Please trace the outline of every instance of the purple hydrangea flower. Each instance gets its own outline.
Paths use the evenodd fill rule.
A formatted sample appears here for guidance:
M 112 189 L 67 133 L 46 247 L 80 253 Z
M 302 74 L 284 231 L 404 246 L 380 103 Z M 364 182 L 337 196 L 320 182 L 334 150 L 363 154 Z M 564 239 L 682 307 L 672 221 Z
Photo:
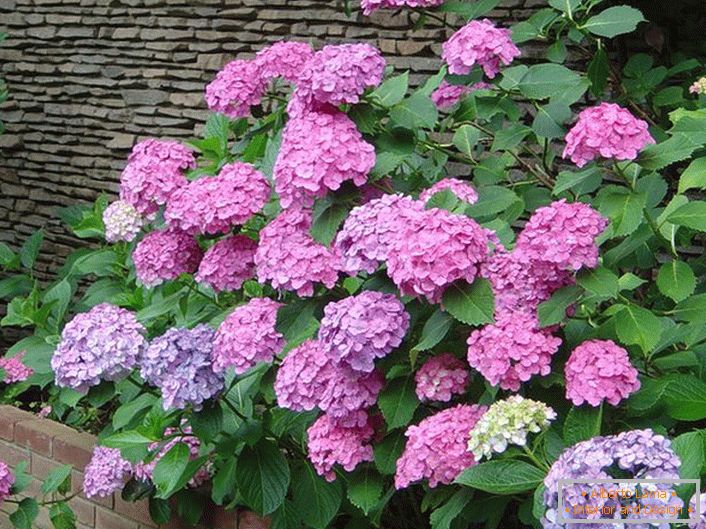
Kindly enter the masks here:
M 87 498 L 99 497 L 104 498 L 122 489 L 125 482 L 132 473 L 132 465 L 127 461 L 122 458 L 120 450 L 101 446 L 95 446 L 91 460 L 84 470 L 84 476 L 83 487 L 84 493 Z
M 4 501 L 4 500 L 10 496 L 12 487 L 14 485 L 15 479 L 9 467 L 5 462 L 0 460 L 0 506 Z

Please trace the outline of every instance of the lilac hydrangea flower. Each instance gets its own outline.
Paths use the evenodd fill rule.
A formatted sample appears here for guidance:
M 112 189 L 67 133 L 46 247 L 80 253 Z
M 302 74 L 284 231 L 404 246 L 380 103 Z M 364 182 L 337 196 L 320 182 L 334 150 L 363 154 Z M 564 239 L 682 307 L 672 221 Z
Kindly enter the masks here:
M 122 489 L 125 482 L 132 473 L 132 467 L 131 463 L 123 459 L 119 449 L 109 448 L 101 446 L 96 446 L 93 451 L 92 457 L 89 463 L 84 470 L 83 490 L 86 497 L 89 498 L 97 497 L 104 498 Z
M 426 204 L 435 194 L 447 189 L 449 190 L 460 200 L 473 204 L 478 201 L 478 194 L 470 183 L 466 181 L 453 178 L 444 178 L 431 186 L 420 193 L 419 199 Z
M 409 325 L 409 316 L 396 296 L 373 291 L 365 291 L 358 295 L 345 298 L 339 301 L 330 303 L 325 307 L 318 336 L 320 342 L 332 359 L 357 371 L 370 372 L 374 370 L 374 360 L 385 356 L 401 344 Z
M 297 81 L 306 64 L 313 57 L 314 52 L 310 45 L 304 42 L 290 41 L 279 41 L 260 50 L 256 55 L 255 61 L 259 67 L 260 74 L 263 78 L 268 80 L 278 77 L 282 77 L 288 81 L 294 83 Z
M 210 110 L 221 113 L 231 118 L 241 118 L 249 115 L 251 106 L 259 105 L 267 87 L 267 80 L 262 74 L 261 65 L 259 61 L 235 60 L 227 64 L 205 88 L 205 99 Z
M 445 353 L 430 358 L 422 365 L 415 375 L 416 389 L 416 394 L 421 401 L 429 401 L 448 402 L 456 395 L 460 395 L 464 393 L 469 380 L 469 373 L 461 360 L 449 353 Z
M 165 281 L 176 279 L 181 274 L 195 272 L 202 257 L 202 252 L 196 240 L 188 234 L 174 229 L 165 229 L 151 232 L 144 237 L 136 246 L 132 256 L 137 277 L 140 283 L 149 287 L 154 287 Z
M 320 409 L 335 418 L 341 420 L 362 410 L 369 408 L 375 404 L 384 384 L 384 377 L 380 371 L 375 371 L 364 373 L 352 370 L 345 365 L 341 366 L 331 362 L 328 368 L 322 371 L 321 377 L 325 384 L 325 388 L 319 397 L 317 404 Z
M 0 367 L 4 372 L 4 376 L 0 377 L 0 382 L 3 382 L 7 384 L 22 382 L 26 380 L 34 374 L 34 370 L 23 363 L 23 359 L 27 351 L 22 351 L 11 357 L 0 357 Z
M 260 362 L 271 362 L 277 354 L 281 352 L 285 344 L 284 336 L 275 329 L 277 312 L 281 304 L 268 298 L 253 298 L 246 304 L 238 307 L 226 317 L 216 332 L 212 353 L 213 367 L 215 371 L 222 371 L 233 365 L 236 374 L 242 374 Z
M 15 479 L 8 465 L 4 461 L 0 460 L 0 504 L 1 506 L 4 500 L 10 496 L 12 487 L 14 485 Z
M 431 8 L 443 4 L 444 0 L 361 0 L 361 8 L 365 17 L 380 9 L 399 9 L 404 7 L 408 7 L 413 9 L 418 8 Z
M 160 389 L 165 410 L 173 408 L 183 409 L 190 405 L 199 410 L 205 401 L 215 396 L 224 389 L 224 377 L 222 373 L 216 373 L 213 368 L 211 356 L 215 331 L 206 325 L 200 324 L 192 329 L 174 328 L 169 329 L 161 336 L 154 338 L 140 357 L 141 376 L 149 383 Z
M 467 95 L 477 90 L 483 89 L 488 90 L 494 87 L 486 82 L 479 82 L 470 86 L 462 85 L 453 85 L 444 80 L 432 93 L 430 97 L 432 101 L 439 110 L 447 110 L 451 108 Z
M 315 340 L 308 340 L 287 353 L 277 372 L 274 387 L 278 405 L 283 408 L 287 408 L 294 411 L 308 411 L 314 409 L 319 403 L 328 386 L 330 371 L 332 367 L 331 361 L 319 342 Z
M 110 204 L 103 213 L 102 217 L 105 228 L 105 237 L 107 241 L 112 243 L 122 241 L 131 242 L 141 230 L 143 224 L 143 220 L 138 212 L 132 205 L 125 201 L 121 200 L 117 200 Z
M 63 329 L 60 341 L 51 360 L 57 386 L 69 387 L 81 392 L 87 391 L 89 387 L 99 384 L 101 380 L 116 380 L 126 375 L 136 366 L 138 358 L 147 342 L 144 337 L 146 329 L 138 322 L 134 314 L 127 310 L 107 303 L 103 303 L 93 307 L 89 312 L 77 314 Z
M 230 290 L 236 290 L 240 289 L 244 281 L 255 277 L 254 255 L 257 248 L 257 242 L 244 235 L 235 235 L 217 242 L 208 249 L 200 263 L 195 279 L 199 283 L 209 285 L 215 292 Z
M 689 502 L 690 514 L 690 518 L 694 519 L 695 514 L 691 514 L 696 512 L 696 502 L 699 501 L 699 510 L 700 516 L 697 522 L 692 522 L 688 524 L 690 529 L 706 529 L 706 493 L 698 494 L 698 490 L 692 497 Z M 706 85 L 703 90 L 706 92 Z

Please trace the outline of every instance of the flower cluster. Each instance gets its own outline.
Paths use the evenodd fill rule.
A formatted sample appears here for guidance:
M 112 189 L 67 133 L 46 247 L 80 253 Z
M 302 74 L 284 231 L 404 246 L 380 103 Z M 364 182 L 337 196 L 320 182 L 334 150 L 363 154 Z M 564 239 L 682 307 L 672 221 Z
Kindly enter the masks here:
M 205 401 L 213 397 L 223 390 L 224 376 L 214 371 L 211 358 L 215 331 L 203 323 L 191 329 L 171 328 L 162 335 L 152 340 L 141 356 L 140 360 L 141 376 L 149 383 L 154 385 L 160 389 L 165 410 L 172 408 L 183 409 L 190 405 L 199 410 Z
M 34 370 L 24 364 L 23 361 L 26 351 L 22 351 L 11 357 L 0 357 L 0 369 L 4 371 L 4 376 L 0 377 L 0 381 L 9 384 L 23 382 L 33 375 Z
M 494 78 L 500 70 L 500 65 L 509 65 L 516 57 L 520 55 L 520 51 L 511 39 L 511 32 L 507 29 L 497 27 L 488 19 L 473 20 L 452 35 L 450 39 L 443 44 L 442 58 L 448 65 L 450 74 L 466 75 L 471 72 L 473 66 L 477 64 L 482 67 L 488 78 Z
M 324 112 L 318 113 L 310 112 L 298 117 L 291 119 L 284 128 L 281 147 L 273 171 L 276 191 L 280 198 L 281 205 L 286 208 L 295 205 L 311 206 L 314 198 L 323 196 L 330 190 L 338 190 L 344 181 L 352 180 L 355 185 L 360 186 L 366 182 L 368 174 L 375 163 L 375 152 L 373 146 L 365 142 L 354 124 L 346 114 L 339 112 L 328 113 Z
M 469 373 L 461 360 L 449 353 L 445 353 L 432 357 L 423 364 L 415 375 L 416 393 L 421 401 L 431 401 L 448 402 L 456 395 L 464 394 L 469 378 Z
M 431 100 L 439 110 L 447 110 L 451 108 L 467 95 L 477 90 L 486 89 L 493 89 L 492 85 L 484 82 L 480 82 L 476 83 L 471 86 L 461 85 L 453 85 L 444 80 L 431 94 Z
M 256 61 L 240 60 L 234 60 L 227 64 L 205 88 L 205 99 L 209 109 L 235 119 L 245 117 L 250 114 L 250 108 L 260 104 L 263 95 L 267 87 L 267 82 L 261 74 L 261 66 Z
M 318 341 L 314 340 L 308 340 L 288 352 L 278 370 L 275 379 L 274 388 L 279 406 L 296 411 L 306 411 L 314 409 L 319 403 L 322 395 L 326 392 L 332 364 L 329 357 Z
M 139 357 L 146 343 L 144 336 L 146 330 L 128 310 L 103 302 L 87 312 L 78 314 L 63 328 L 60 341 L 51 360 L 57 386 L 69 387 L 81 392 L 87 391 L 89 387 L 99 384 L 101 380 L 116 380 L 129 373 L 136 365 Z
M 259 76 L 268 80 L 278 77 L 282 77 L 288 81 L 293 83 L 297 82 L 302 71 L 307 62 L 313 57 L 314 52 L 310 45 L 304 42 L 288 41 L 280 41 L 259 51 L 256 55 L 255 62 L 259 67 Z
M 106 241 L 114 243 L 120 241 L 131 242 L 141 230 L 143 224 L 143 220 L 135 208 L 127 202 L 122 200 L 117 200 L 110 204 L 103 213 L 102 217 L 105 228 L 105 237 Z
M 443 410 L 423 420 L 417 425 L 410 426 L 405 433 L 407 439 L 404 451 L 398 460 L 395 478 L 396 489 L 406 488 L 410 483 L 427 478 L 430 487 L 435 487 L 439 484 L 449 484 L 465 469 L 477 463 L 474 457 L 467 449 L 471 430 L 486 410 L 484 406 L 460 404 L 454 407 Z
M 187 183 L 184 171 L 195 166 L 195 160 L 192 150 L 176 142 L 149 139 L 136 144 L 128 158 L 128 162 L 121 175 L 120 186 L 120 198 L 134 207 L 140 215 L 150 216 L 157 212 L 159 206 L 165 204 L 171 195 L 178 189 Z
M 338 363 L 344 364 L 357 371 L 373 372 L 375 359 L 384 357 L 401 344 L 409 325 L 409 317 L 402 304 L 394 295 L 371 291 L 366 291 L 358 295 L 345 298 L 341 301 L 330 303 L 325 307 L 318 336 L 320 342 L 325 348 L 332 359 Z
M 244 235 L 234 235 L 218 242 L 208 249 L 200 263 L 195 278 L 197 282 L 208 285 L 215 291 L 236 290 L 240 289 L 244 281 L 253 278 L 255 274 L 254 254 L 257 248 L 257 242 Z
M 338 365 L 332 362 L 328 369 L 324 371 L 325 389 L 321 395 L 317 404 L 320 409 L 333 418 L 340 421 L 344 421 L 361 410 L 369 408 L 375 404 L 378 396 L 384 385 L 384 376 L 378 370 L 367 373 L 362 373 L 353 370 L 344 365 Z
M 582 167 L 591 160 L 599 157 L 620 160 L 634 160 L 642 149 L 647 145 L 655 142 L 648 130 L 648 124 L 644 121 L 636 118 L 627 110 L 614 103 L 602 103 L 597 106 L 585 109 L 579 113 L 578 120 L 565 137 L 566 145 L 563 154 L 564 158 L 570 158 L 578 167 Z
M 126 480 L 132 473 L 132 467 L 131 463 L 122 458 L 120 450 L 101 446 L 96 446 L 93 451 L 92 458 L 84 470 L 83 490 L 86 497 L 89 498 L 97 497 L 104 498 L 112 494 L 117 491 L 121 490 Z
M 689 92 L 693 94 L 706 95 L 706 76 L 699 79 L 692 84 L 689 88 Z
M 242 225 L 263 208 L 270 196 L 270 187 L 265 176 L 251 165 L 243 162 L 234 162 L 224 166 L 216 177 L 201 177 L 189 183 L 178 190 L 170 197 L 165 212 L 165 218 L 171 226 L 187 233 L 217 234 L 229 232 L 233 226 Z
M 15 479 L 8 465 L 4 461 L 0 460 L 0 506 L 6 498 L 10 496 L 11 491 L 13 484 L 14 486 Z
M 183 232 L 173 229 L 151 231 L 136 246 L 132 256 L 135 267 L 137 278 L 143 285 L 150 287 L 156 286 L 167 280 L 172 280 L 184 273 L 192 273 L 196 271 L 202 256 L 202 252 L 196 240 L 191 236 Z
M 309 233 L 312 220 L 310 212 L 294 208 L 283 211 L 260 231 L 260 242 L 255 255 L 256 273 L 260 283 L 270 282 L 274 288 L 282 288 L 295 291 L 301 296 L 312 296 L 314 283 L 319 282 L 331 289 L 338 279 L 339 257 L 327 247 L 315 241 Z
M 578 406 L 586 402 L 595 407 L 605 400 L 610 404 L 614 406 L 640 388 L 637 370 L 631 365 L 628 352 L 610 340 L 590 340 L 583 343 L 574 349 L 565 365 L 566 389 L 566 397 Z
M 361 0 L 361 6 L 364 15 L 368 16 L 379 9 L 397 9 L 406 7 L 413 8 L 427 8 L 436 7 L 442 4 L 445 0 Z
M 451 191 L 457 198 L 470 204 L 475 204 L 478 200 L 478 195 L 476 191 L 470 183 L 466 181 L 453 178 L 444 178 L 431 186 L 420 193 L 419 199 L 423 202 L 428 202 L 435 194 L 445 190 Z
M 478 421 L 470 432 L 470 439 L 468 447 L 477 461 L 484 457 L 491 458 L 493 453 L 503 453 L 509 444 L 525 446 L 527 441 L 527 435 L 531 433 L 537 433 L 549 425 L 552 420 L 556 418 L 554 410 L 542 402 L 526 399 L 518 395 L 513 395 L 506 399 L 493 403 Z
M 700 493 L 699 495 L 697 491 L 692 497 L 689 503 L 690 513 L 696 511 L 696 502 L 699 501 L 699 510 L 700 516 L 698 521 L 694 523 L 694 522 L 688 524 L 690 529 L 706 529 L 706 493 Z M 691 518 L 695 515 L 690 515 Z
M 236 374 L 242 374 L 259 362 L 271 362 L 275 356 L 283 349 L 285 343 L 283 337 L 275 328 L 277 314 L 280 304 L 268 298 L 253 298 L 246 304 L 238 307 L 226 317 L 217 330 L 213 344 L 212 356 L 213 368 L 216 372 L 221 372 L 233 365 Z

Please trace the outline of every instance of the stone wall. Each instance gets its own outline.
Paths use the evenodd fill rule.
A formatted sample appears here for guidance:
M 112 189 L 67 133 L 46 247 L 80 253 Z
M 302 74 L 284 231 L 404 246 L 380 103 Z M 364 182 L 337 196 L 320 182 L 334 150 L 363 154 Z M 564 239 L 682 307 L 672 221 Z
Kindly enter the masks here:
M 288 38 L 310 41 L 313 45 L 364 39 L 379 47 L 396 70 L 410 69 L 413 81 L 438 70 L 440 48 L 449 31 L 439 24 L 413 31 L 411 13 L 379 12 L 368 18 L 355 11 L 350 18 L 344 14 L 340 0 L 0 0 L 0 31 L 8 32 L 8 39 L 0 45 L 0 64 L 10 90 L 10 101 L 0 108 L 0 119 L 6 122 L 7 134 L 0 136 L 0 239 L 15 246 L 38 227 L 47 227 L 47 238 L 39 265 L 45 271 L 79 242 L 69 237 L 56 219 L 56 207 L 94 199 L 101 192 L 113 193 L 126 156 L 135 141 L 147 135 L 186 139 L 196 134 L 206 116 L 202 88 L 227 61 L 238 55 L 247 56 L 272 41 Z M 545 0 L 506 0 L 489 16 L 504 20 L 526 18 L 531 7 Z

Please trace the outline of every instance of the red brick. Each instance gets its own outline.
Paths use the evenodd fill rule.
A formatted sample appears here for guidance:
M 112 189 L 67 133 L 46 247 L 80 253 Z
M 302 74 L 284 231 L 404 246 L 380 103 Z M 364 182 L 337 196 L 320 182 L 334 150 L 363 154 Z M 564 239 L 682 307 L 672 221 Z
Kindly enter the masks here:
M 32 455 L 31 474 L 41 480 L 44 480 L 51 471 L 61 466 L 61 464 L 49 458 L 33 453 Z
M 76 515 L 79 523 L 92 527 L 95 525 L 95 514 L 96 506 L 92 503 L 80 497 L 75 497 L 69 501 L 69 505 Z
M 98 529 L 139 529 L 139 525 L 138 522 L 126 519 L 115 513 L 102 507 L 96 507 L 96 514 L 95 527 Z
M 0 405 L 0 438 L 10 441 L 14 441 L 15 424 L 20 421 L 36 418 L 33 414 L 8 405 Z
M 0 460 L 4 461 L 13 468 L 18 464 L 24 460 L 27 464 L 27 470 L 29 471 L 31 462 L 30 461 L 30 453 L 28 450 L 20 448 L 4 441 L 0 441 Z
M 150 527 L 156 527 L 149 513 L 149 505 L 147 500 L 142 500 L 135 502 L 127 502 L 122 499 L 119 494 L 116 494 L 114 511 Z
M 238 526 L 237 524 L 238 529 L 269 529 L 270 525 L 270 522 L 269 518 L 263 518 L 259 516 L 252 512 L 244 511 L 239 514 Z
M 62 463 L 71 465 L 78 470 L 83 470 L 90 460 L 96 443 L 96 438 L 90 434 L 78 432 L 73 432 L 69 435 L 62 432 L 54 436 L 53 449 L 53 458 Z
M 29 420 L 22 421 L 15 423 L 15 441 L 18 445 L 26 447 L 33 451 L 51 457 L 51 451 L 52 441 L 54 433 L 50 423 L 37 418 Z
M 216 527 L 219 529 L 237 529 L 237 512 L 233 511 L 226 511 L 222 506 L 216 506 L 211 509 L 207 510 L 204 517 L 206 522 L 209 527 Z

